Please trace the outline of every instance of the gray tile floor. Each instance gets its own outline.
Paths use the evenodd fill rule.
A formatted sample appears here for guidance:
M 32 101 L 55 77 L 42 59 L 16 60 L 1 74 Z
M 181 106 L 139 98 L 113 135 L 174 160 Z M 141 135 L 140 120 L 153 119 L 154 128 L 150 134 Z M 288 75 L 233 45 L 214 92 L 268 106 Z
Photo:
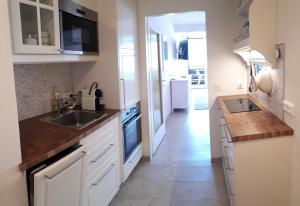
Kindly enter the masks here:
M 192 110 L 189 112 L 178 112 L 172 113 L 167 123 L 167 133 L 165 138 L 152 161 L 142 161 L 134 171 L 125 184 L 122 185 L 119 192 L 114 199 L 110 206 L 225 206 L 229 205 L 226 190 L 221 164 L 211 164 L 210 157 L 208 110 Z

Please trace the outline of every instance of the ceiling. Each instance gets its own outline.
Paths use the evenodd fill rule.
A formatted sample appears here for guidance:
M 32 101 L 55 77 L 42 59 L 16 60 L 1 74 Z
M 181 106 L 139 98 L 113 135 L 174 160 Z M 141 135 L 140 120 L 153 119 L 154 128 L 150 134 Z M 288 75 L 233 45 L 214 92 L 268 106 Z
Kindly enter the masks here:
M 201 31 L 204 27 L 205 29 L 206 19 L 206 15 L 204 11 L 198 11 L 196 12 L 187 12 L 183 13 L 167 14 L 170 20 L 173 24 L 176 31 L 176 28 L 181 28 L 195 27 L 201 28 Z

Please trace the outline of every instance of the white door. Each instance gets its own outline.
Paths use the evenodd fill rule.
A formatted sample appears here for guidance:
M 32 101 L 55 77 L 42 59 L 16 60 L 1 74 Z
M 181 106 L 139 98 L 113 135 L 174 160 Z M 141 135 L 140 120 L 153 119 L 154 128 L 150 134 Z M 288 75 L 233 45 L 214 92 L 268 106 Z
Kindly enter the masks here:
M 161 74 L 162 66 L 161 43 L 161 35 L 151 30 L 150 32 L 149 45 L 150 59 L 151 83 L 150 81 L 151 87 L 151 93 L 150 91 L 151 101 L 152 123 L 153 136 L 152 141 L 152 155 L 155 153 L 163 138 L 165 134 L 165 128 L 163 112 L 162 89 Z
M 34 175 L 34 206 L 80 206 L 81 191 L 82 185 L 83 155 L 84 157 L 85 153 L 82 148 L 80 148 L 67 156 L 44 169 Z

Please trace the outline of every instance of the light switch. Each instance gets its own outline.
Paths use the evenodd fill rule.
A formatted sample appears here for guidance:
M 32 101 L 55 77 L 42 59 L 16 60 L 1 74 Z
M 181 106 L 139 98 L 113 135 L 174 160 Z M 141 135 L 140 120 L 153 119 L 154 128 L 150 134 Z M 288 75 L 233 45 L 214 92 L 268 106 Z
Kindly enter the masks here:
M 295 106 L 296 105 L 286 100 L 284 100 L 284 112 L 294 117 L 296 116 Z

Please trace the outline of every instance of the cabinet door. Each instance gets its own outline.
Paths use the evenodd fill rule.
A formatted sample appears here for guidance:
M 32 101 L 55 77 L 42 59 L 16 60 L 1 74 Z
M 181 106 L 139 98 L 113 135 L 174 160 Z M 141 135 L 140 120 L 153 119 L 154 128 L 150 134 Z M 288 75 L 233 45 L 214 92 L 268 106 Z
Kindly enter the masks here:
M 59 20 L 58 0 L 11 0 L 11 10 L 12 28 L 13 38 L 14 52 L 17 54 L 59 54 L 60 52 Z
M 135 45 L 137 41 L 137 7 L 136 0 L 129 0 L 125 1 L 119 0 L 118 3 L 119 26 L 120 44 L 120 48 L 125 49 L 136 49 Z
M 121 105 L 122 109 L 124 109 L 136 103 L 140 100 L 139 79 L 139 73 L 136 67 L 136 57 L 134 51 L 135 50 L 124 49 L 121 51 L 120 58 L 120 71 L 121 75 L 120 76 L 121 82 L 120 87 L 121 85 Z
M 172 109 L 188 109 L 189 107 L 189 84 L 188 80 L 174 80 L 172 81 L 171 82 L 171 89 L 172 95 L 171 93 L 172 99 Z
M 250 33 L 250 45 L 252 50 L 255 50 L 261 53 L 272 66 L 272 68 L 276 68 L 276 62 L 274 52 L 277 41 L 277 20 L 276 22 L 277 16 L 277 1 L 271 0 L 256 0 L 251 3 L 249 14 L 249 19 L 250 25 L 249 29 Z
M 117 171 L 116 166 L 115 164 L 111 164 L 101 176 L 95 179 L 91 186 L 88 190 L 88 206 L 104 206 L 108 205 L 113 198 L 116 193 L 118 189 L 117 182 Z

